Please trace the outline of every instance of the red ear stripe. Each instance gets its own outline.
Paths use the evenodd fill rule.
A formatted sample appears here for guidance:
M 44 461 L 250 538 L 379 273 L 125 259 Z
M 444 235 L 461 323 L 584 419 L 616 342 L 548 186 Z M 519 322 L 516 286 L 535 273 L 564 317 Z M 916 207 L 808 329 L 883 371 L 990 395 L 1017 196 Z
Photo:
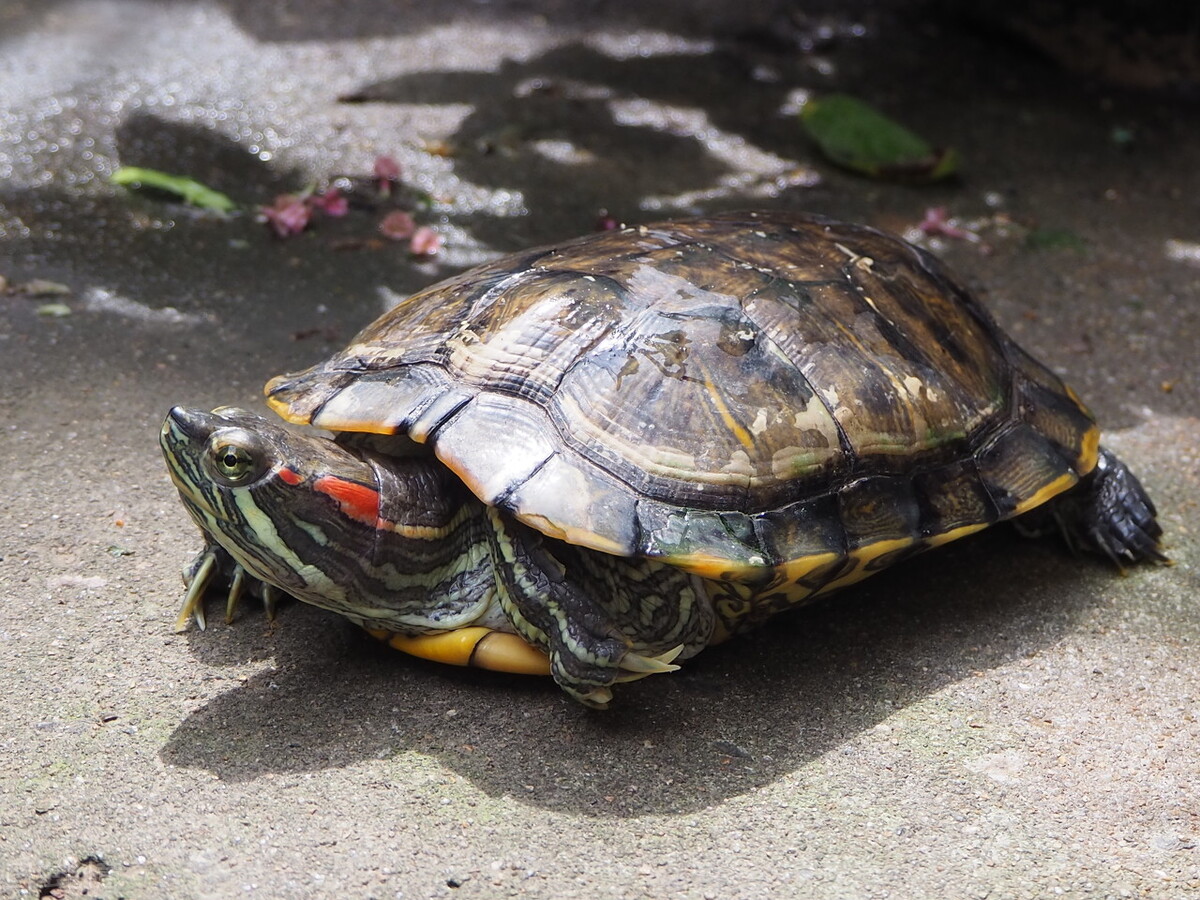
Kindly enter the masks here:
M 332 476 L 322 476 L 313 482 L 314 489 L 329 496 L 338 502 L 341 512 L 350 518 L 375 527 L 379 517 L 379 495 L 376 489 L 359 483 Z
M 299 485 L 303 479 L 300 474 L 289 468 L 282 467 L 277 470 L 277 474 L 280 479 L 291 486 Z

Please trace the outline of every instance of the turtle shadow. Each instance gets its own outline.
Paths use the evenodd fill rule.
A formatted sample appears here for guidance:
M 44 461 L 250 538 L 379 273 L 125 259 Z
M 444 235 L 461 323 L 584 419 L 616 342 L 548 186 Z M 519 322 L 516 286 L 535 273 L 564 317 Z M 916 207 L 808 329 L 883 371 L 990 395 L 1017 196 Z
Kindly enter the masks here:
M 1000 530 L 944 552 L 913 560 L 880 578 L 774 621 L 767 629 L 705 652 L 674 675 L 622 686 L 608 712 L 593 712 L 573 704 L 547 680 L 452 669 L 396 656 L 343 621 L 297 605 L 271 635 L 277 667 L 213 699 L 180 724 L 160 752 L 165 762 L 211 772 L 225 781 L 244 782 L 272 774 L 318 771 L 378 759 L 401 785 L 415 754 L 432 757 L 491 797 L 510 796 L 531 806 L 606 818 L 695 811 L 760 787 L 798 770 L 903 709 L 964 678 L 977 677 L 1055 642 L 1097 603 L 1109 571 Z M 210 630 L 195 645 L 229 639 Z

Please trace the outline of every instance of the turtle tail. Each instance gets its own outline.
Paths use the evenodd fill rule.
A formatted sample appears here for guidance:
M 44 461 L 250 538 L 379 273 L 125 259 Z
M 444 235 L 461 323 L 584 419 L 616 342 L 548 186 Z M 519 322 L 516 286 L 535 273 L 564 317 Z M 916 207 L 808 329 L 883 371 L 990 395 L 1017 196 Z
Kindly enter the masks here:
M 1160 548 L 1161 526 L 1157 523 L 1155 506 L 1134 474 L 1109 450 L 1101 448 L 1096 467 L 1071 490 L 1054 499 L 1046 507 L 1071 547 L 1105 555 L 1119 567 L 1133 563 L 1150 562 L 1165 563 L 1169 561 Z

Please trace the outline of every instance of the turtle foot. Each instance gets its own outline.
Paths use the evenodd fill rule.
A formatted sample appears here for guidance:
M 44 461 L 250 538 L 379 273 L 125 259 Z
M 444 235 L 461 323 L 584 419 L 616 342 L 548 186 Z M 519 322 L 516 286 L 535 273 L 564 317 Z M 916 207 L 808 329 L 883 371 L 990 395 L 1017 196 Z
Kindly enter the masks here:
M 661 654 L 650 656 L 628 651 L 621 656 L 615 670 L 608 666 L 587 673 L 593 677 L 610 678 L 609 684 L 589 684 L 578 671 L 570 676 L 559 676 L 559 671 L 566 672 L 569 667 L 563 665 L 555 653 L 551 654 L 551 672 L 562 689 L 585 706 L 597 709 L 606 709 L 613 698 L 611 684 L 632 682 L 652 675 L 678 671 L 681 667 L 672 661 L 682 653 L 684 646 L 680 645 Z
M 1068 543 L 1073 547 L 1104 555 L 1118 567 L 1145 562 L 1168 563 L 1168 559 L 1160 550 L 1161 526 L 1157 523 L 1155 506 L 1136 477 L 1111 451 L 1101 448 L 1097 465 L 1075 488 L 1051 502 L 1049 510 Z
M 1166 562 L 1167 558 L 1161 551 L 1159 546 L 1163 530 L 1156 520 L 1157 510 L 1135 475 L 1111 452 L 1102 450 L 1085 508 L 1083 543 L 1090 549 L 1098 550 L 1119 566 L 1127 562 Z
M 175 632 L 185 631 L 193 619 L 201 631 L 207 628 L 207 620 L 204 603 L 208 588 L 226 584 L 225 623 L 232 623 L 241 599 L 247 592 L 262 599 L 268 619 L 274 619 L 280 595 L 278 589 L 247 574 L 246 570 L 220 545 L 210 542 L 183 571 L 183 578 L 187 591 L 183 604 L 175 624 Z

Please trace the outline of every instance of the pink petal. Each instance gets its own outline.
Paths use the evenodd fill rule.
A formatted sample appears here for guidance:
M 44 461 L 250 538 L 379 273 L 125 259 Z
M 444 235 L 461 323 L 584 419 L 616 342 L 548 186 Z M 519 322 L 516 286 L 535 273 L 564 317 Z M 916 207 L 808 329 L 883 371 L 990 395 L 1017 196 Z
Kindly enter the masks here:
M 374 175 L 376 179 L 379 192 L 386 196 L 390 195 L 394 184 L 399 181 L 401 173 L 400 165 L 393 157 L 382 155 L 376 158 L 374 165 Z
M 340 217 L 346 215 L 349 210 L 348 199 L 336 188 L 331 188 L 322 193 L 309 198 L 309 204 L 332 217 Z
M 379 223 L 378 230 L 384 236 L 393 240 L 404 240 L 414 235 L 415 224 L 411 215 L 403 211 L 396 210 L 390 213 Z
M 276 235 L 282 238 L 301 233 L 308 226 L 310 219 L 310 210 L 305 201 L 293 195 L 277 195 L 271 207 L 260 207 L 260 213 L 264 221 L 270 224 Z
M 440 248 L 442 241 L 441 235 L 429 226 L 421 226 L 413 233 L 410 245 L 410 252 L 419 256 L 431 256 L 436 254 Z
M 954 239 L 976 241 L 980 239 L 978 235 L 952 224 L 945 207 L 932 207 L 926 209 L 923 220 L 918 226 L 924 234 L 932 236 L 943 236 Z
M 394 158 L 384 155 L 380 155 L 375 159 L 374 168 L 374 175 L 377 179 L 393 181 L 398 180 L 401 174 L 401 169 L 399 164 Z

